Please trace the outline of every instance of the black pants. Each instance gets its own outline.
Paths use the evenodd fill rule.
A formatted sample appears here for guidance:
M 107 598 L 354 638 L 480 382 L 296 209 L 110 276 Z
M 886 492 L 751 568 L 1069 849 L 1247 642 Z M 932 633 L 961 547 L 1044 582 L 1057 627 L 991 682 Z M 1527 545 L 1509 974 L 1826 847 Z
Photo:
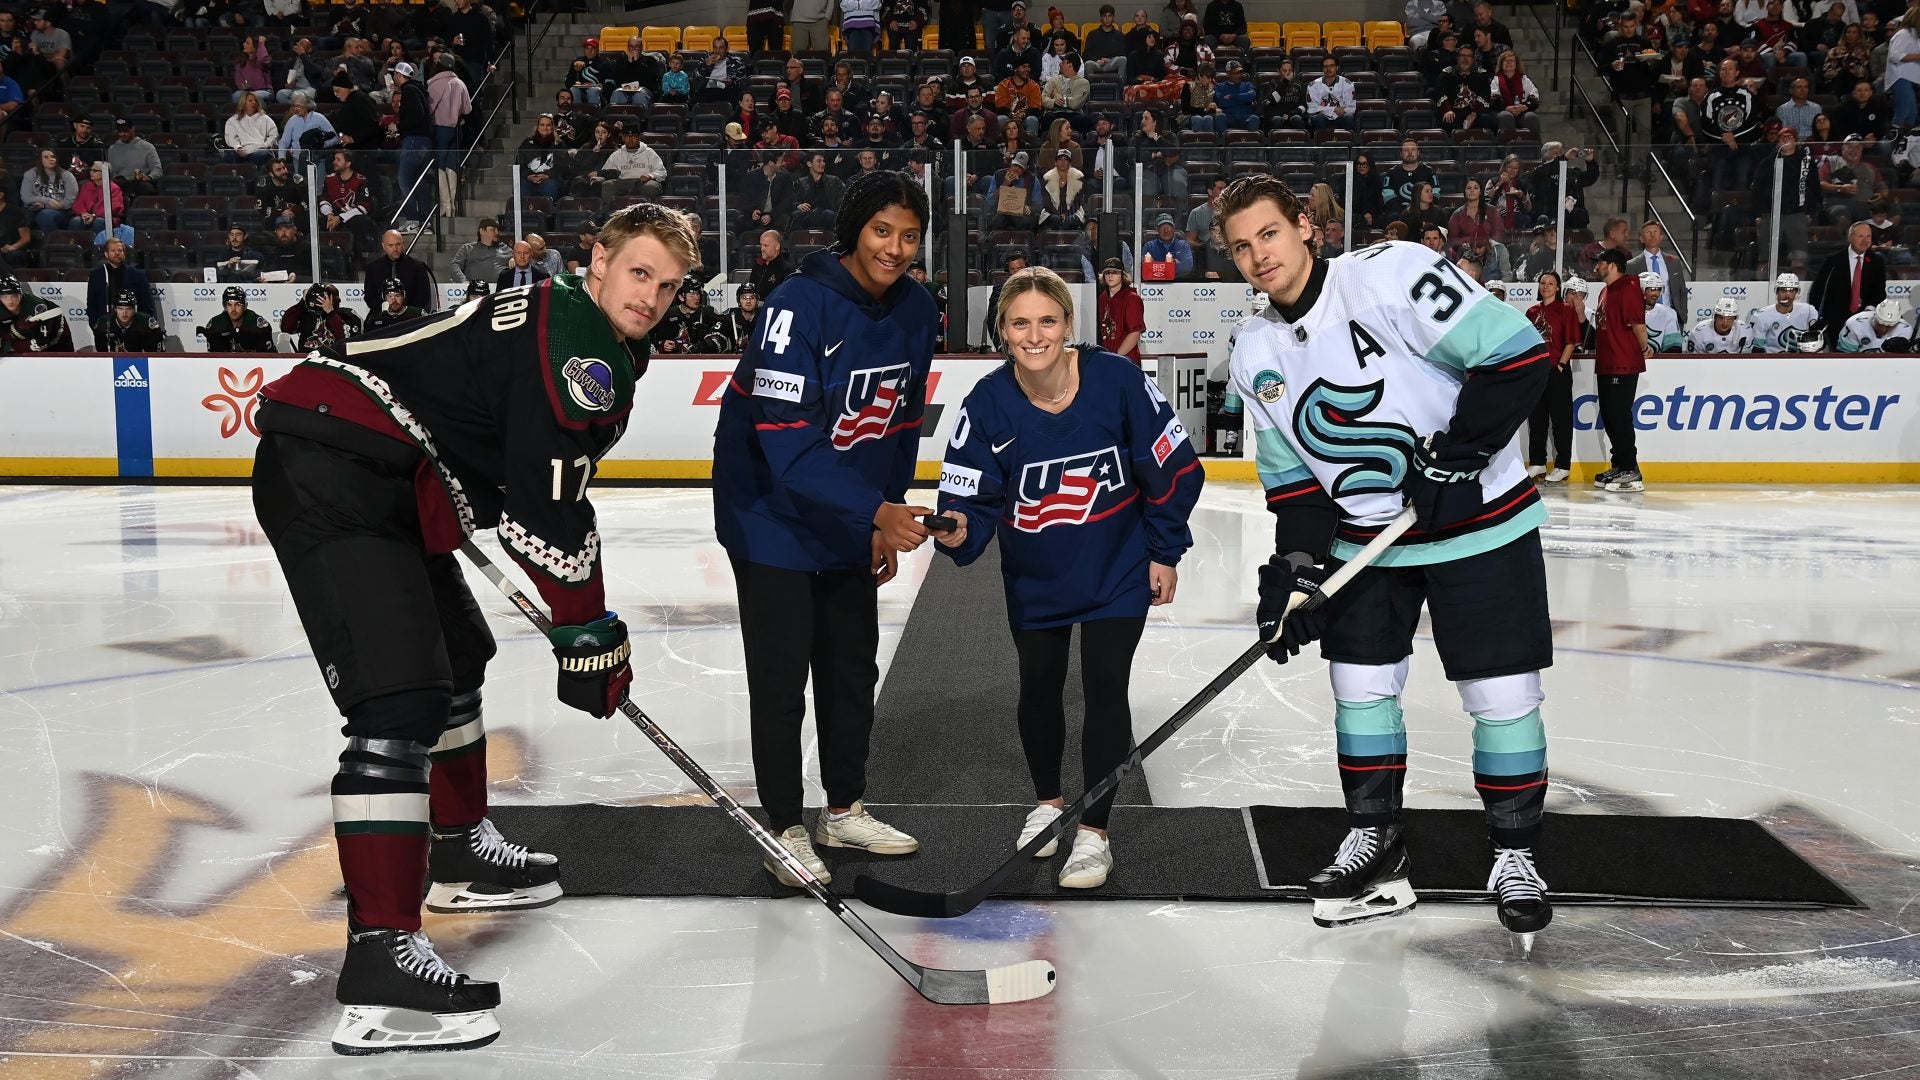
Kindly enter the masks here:
M 775 56 L 785 52 L 785 21 L 781 20 L 771 20 L 751 21 L 746 24 L 748 50 L 749 54 L 755 56 Z M 801 103 L 795 102 L 796 107 Z
M 1085 706 L 1081 747 L 1083 792 L 1117 768 L 1131 751 L 1132 737 L 1128 690 L 1132 659 L 1144 627 L 1145 617 L 1095 620 L 1080 624 L 1082 683 Z M 1065 713 L 1062 698 L 1067 674 L 1072 626 L 1013 631 L 1019 662 L 1020 690 L 1017 713 L 1018 728 L 1038 801 L 1062 797 L 1062 759 L 1065 746 Z M 1110 793 L 1089 807 L 1081 819 L 1087 826 L 1106 829 L 1114 795 Z
M 1528 435 L 1529 445 L 1527 460 L 1529 465 L 1545 464 L 1549 430 L 1551 429 L 1554 454 L 1552 464 L 1559 469 L 1570 469 L 1572 441 L 1572 380 L 1570 367 L 1556 366 L 1550 372 L 1549 380 L 1530 418 Z
M 1633 410 L 1637 392 L 1638 375 L 1611 376 L 1602 374 L 1597 380 L 1598 409 L 1600 418 L 1611 447 L 1611 463 L 1614 469 L 1633 470 L 1638 469 Z
M 874 575 L 866 568 L 837 571 L 803 572 L 734 560 L 747 674 L 753 759 L 759 798 L 775 831 L 803 824 L 802 727 L 806 712 L 805 689 L 812 674 L 822 784 L 830 807 L 847 807 L 863 796 L 877 681 L 877 595 Z

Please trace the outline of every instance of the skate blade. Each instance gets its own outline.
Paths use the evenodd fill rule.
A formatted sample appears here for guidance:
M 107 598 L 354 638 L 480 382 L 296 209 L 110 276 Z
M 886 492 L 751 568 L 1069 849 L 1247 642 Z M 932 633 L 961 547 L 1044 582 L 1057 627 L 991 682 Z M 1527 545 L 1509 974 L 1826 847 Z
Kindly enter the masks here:
M 423 904 L 427 911 L 443 914 L 450 914 L 513 909 L 530 909 L 548 906 L 556 902 L 564 893 L 558 881 L 528 888 L 494 892 L 475 891 L 469 883 L 433 883 Z
M 1313 921 L 1324 929 L 1387 918 L 1402 914 L 1413 909 L 1418 901 L 1408 881 L 1402 879 L 1378 885 L 1367 893 L 1349 899 L 1315 900 Z
M 332 1037 L 332 1048 L 337 1055 L 358 1056 L 400 1051 L 417 1052 L 475 1049 L 490 1044 L 499 1037 L 501 1030 L 492 1010 L 463 1013 L 435 1014 L 382 1006 L 346 1006 Z
M 1519 959 L 1523 961 L 1530 959 L 1533 951 L 1536 932 L 1520 932 L 1512 935 L 1514 949 Z

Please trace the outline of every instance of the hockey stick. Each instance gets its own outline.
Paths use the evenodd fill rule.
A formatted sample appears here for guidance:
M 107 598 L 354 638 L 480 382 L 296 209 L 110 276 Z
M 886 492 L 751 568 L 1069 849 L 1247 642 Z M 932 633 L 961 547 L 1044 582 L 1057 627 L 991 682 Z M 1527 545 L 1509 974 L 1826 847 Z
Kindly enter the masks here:
M 1118 768 L 1096 784 L 991 875 L 974 886 L 957 892 L 935 893 L 902 888 L 864 875 L 856 877 L 853 890 L 859 899 L 880 910 L 923 918 L 951 918 L 967 914 L 1000 888 L 1023 862 L 1032 858 L 1073 824 L 1087 807 L 1114 790 L 1131 771 L 1265 655 L 1269 643 L 1259 640 L 1143 741 Z M 1339 590 L 1413 525 L 1415 514 L 1410 506 L 1331 576 L 1321 587 L 1322 598 Z
M 925 999 L 938 1004 L 1002 1004 L 1040 998 L 1054 990 L 1057 974 L 1049 961 L 1037 959 L 981 970 L 954 970 L 924 967 L 905 959 L 829 890 L 643 711 L 629 700 L 622 700 L 619 710 L 743 829 L 766 856 L 779 862 L 814 898 L 824 904 L 868 946 Z M 549 618 L 470 540 L 462 543 L 462 551 L 543 635 L 554 628 Z

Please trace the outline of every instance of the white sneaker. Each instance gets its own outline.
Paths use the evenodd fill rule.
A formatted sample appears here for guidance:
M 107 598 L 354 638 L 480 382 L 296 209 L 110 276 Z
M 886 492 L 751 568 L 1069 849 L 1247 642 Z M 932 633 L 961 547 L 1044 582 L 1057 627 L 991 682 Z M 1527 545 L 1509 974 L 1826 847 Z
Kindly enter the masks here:
M 824 847 L 853 848 L 883 855 L 901 855 L 915 852 L 919 846 L 917 839 L 877 819 L 866 811 L 862 802 L 856 799 L 845 816 L 836 820 L 823 809 L 816 829 L 815 838 Z
M 1101 886 L 1107 881 L 1113 862 L 1108 837 L 1086 829 L 1079 829 L 1076 833 L 1071 853 L 1058 878 L 1059 885 L 1064 888 L 1088 889 Z
M 1556 467 L 1548 471 L 1544 477 L 1544 481 L 1550 483 L 1559 483 L 1564 482 L 1568 479 L 1570 474 L 1568 470 Z
M 1527 474 L 1530 478 L 1537 479 L 1541 478 L 1547 471 L 1546 467 L 1542 465 L 1529 465 L 1527 468 Z
M 1038 804 L 1027 816 L 1016 843 L 1016 850 L 1024 849 L 1028 844 L 1063 814 L 1062 809 L 1048 804 Z M 1051 857 L 1057 852 L 1058 846 L 1058 837 L 1036 852 L 1033 857 L 1039 859 Z
M 777 840 L 822 884 L 831 883 L 832 877 L 826 865 L 816 852 L 803 825 L 796 825 L 777 835 Z M 770 858 L 763 858 L 763 866 L 783 884 L 797 888 L 805 887 L 802 880 L 790 873 L 783 863 Z

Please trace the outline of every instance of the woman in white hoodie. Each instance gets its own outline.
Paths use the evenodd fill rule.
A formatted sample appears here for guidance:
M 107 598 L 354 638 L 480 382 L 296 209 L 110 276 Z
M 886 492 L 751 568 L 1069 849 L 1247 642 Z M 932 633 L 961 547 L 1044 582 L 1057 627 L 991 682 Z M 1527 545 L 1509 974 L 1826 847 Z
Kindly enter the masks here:
M 225 124 L 224 137 L 227 148 L 223 158 L 231 162 L 245 161 L 264 167 L 270 160 L 279 142 L 279 126 L 262 109 L 258 96 L 252 92 L 247 92 L 236 105 L 235 111 Z

